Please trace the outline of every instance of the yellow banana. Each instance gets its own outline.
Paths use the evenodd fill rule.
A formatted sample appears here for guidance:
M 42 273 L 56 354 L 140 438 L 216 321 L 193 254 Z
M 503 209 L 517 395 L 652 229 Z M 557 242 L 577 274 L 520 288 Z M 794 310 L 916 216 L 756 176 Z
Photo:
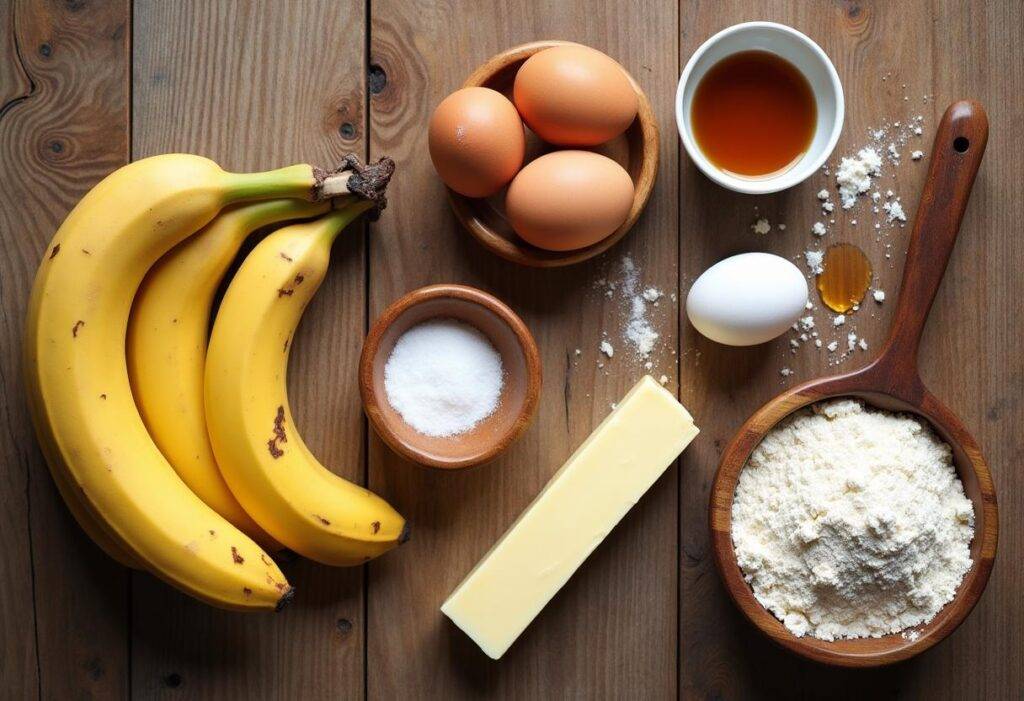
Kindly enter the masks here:
M 129 322 L 127 342 L 127 361 L 132 390 L 145 424 L 158 447 L 188 487 L 210 507 L 265 548 L 278 551 L 281 546 L 262 530 L 238 503 L 222 477 L 209 443 L 205 421 L 203 378 L 211 312 L 217 288 L 246 237 L 259 228 L 290 219 L 304 219 L 328 212 L 330 203 L 311 203 L 290 198 L 239 205 L 226 209 L 199 233 L 181 243 L 162 257 L 145 278 L 135 298 Z
M 123 566 L 134 569 L 144 569 L 143 564 L 119 542 L 107 532 L 85 505 L 78 491 L 62 470 L 53 470 L 51 473 L 60 494 L 76 521 L 94 543 L 110 557 Z M 42 451 L 48 463 L 54 463 L 49 446 L 42 444 Z M 29 393 L 30 413 L 36 413 L 31 407 L 33 393 Z
M 182 153 L 144 159 L 117 170 L 94 187 L 70 213 L 44 255 L 31 293 L 26 328 L 26 382 L 35 427 L 52 472 L 63 492 L 80 495 L 71 512 L 90 514 L 87 532 L 94 527 L 150 571 L 197 598 L 230 609 L 274 609 L 290 599 L 292 590 L 276 565 L 256 544 L 209 508 L 185 486 L 149 437 L 131 394 L 124 351 L 127 323 L 133 297 L 146 272 L 166 251 L 207 224 L 224 206 L 244 200 L 289 197 L 317 199 L 346 187 L 348 175 L 327 175 L 305 164 L 257 174 L 229 174 L 207 159 Z
M 286 376 L 291 339 L 304 311 L 326 274 L 332 243 L 342 229 L 370 205 L 360 201 L 311 222 L 287 226 L 269 235 L 247 256 L 223 298 L 212 330 L 206 365 L 206 404 L 209 435 L 222 473 L 241 504 L 266 531 L 293 550 L 309 558 L 329 565 L 356 565 L 377 556 L 408 539 L 406 522 L 385 500 L 327 470 L 309 451 L 296 430 L 288 402 Z

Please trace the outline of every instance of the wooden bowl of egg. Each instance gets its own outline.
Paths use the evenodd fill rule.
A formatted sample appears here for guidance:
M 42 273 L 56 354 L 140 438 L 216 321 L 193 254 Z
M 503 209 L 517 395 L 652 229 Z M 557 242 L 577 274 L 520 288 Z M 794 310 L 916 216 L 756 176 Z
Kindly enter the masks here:
M 563 41 L 539 41 L 515 47 L 496 55 L 471 74 L 462 87 L 439 104 L 430 123 L 430 148 L 433 164 L 448 188 L 450 203 L 458 220 L 485 248 L 507 260 L 535 267 L 556 267 L 581 262 L 608 250 L 625 236 L 638 219 L 651 194 L 659 161 L 659 133 L 651 104 L 637 82 L 614 59 L 590 47 Z
M 483 290 L 457 284 L 437 284 L 413 290 L 390 305 L 375 323 L 366 337 L 360 361 L 359 378 L 364 410 L 378 435 L 391 449 L 408 460 L 433 468 L 462 469 L 489 462 L 511 445 L 528 428 L 537 408 L 542 380 L 540 358 L 534 338 L 522 320 L 507 306 Z

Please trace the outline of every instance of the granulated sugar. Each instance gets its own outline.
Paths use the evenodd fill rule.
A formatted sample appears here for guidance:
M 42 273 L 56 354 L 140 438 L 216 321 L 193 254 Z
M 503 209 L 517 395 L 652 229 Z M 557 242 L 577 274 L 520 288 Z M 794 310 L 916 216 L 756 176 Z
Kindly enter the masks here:
M 971 564 L 970 547 L 974 529 L 974 511 L 953 468 L 950 448 L 915 417 L 866 408 L 857 401 L 841 398 L 803 410 L 773 429 L 753 452 L 739 479 L 732 511 L 733 543 L 739 565 L 757 600 L 779 618 L 791 632 L 827 640 L 887 635 L 927 623 L 951 600 Z
M 389 404 L 401 415 L 402 419 L 420 433 L 434 437 L 454 436 L 467 431 L 497 410 L 503 384 L 503 369 L 500 355 L 487 338 L 476 328 L 455 319 L 441 318 L 422 322 L 401 335 L 386 363 L 384 373 L 385 390 Z

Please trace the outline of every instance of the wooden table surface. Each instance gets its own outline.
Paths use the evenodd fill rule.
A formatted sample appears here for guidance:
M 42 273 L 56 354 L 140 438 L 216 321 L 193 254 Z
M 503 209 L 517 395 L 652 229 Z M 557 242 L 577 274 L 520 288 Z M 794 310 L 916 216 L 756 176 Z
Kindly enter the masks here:
M 4 698 L 626 698 L 794 696 L 1019 699 L 1024 678 L 1024 486 L 1020 485 L 1024 374 L 1019 341 L 1024 208 L 1024 12 L 1020 1 L 807 2 L 616 0 L 551 2 L 401 1 L 6 0 L 0 4 L 0 354 L 2 471 L 0 475 L 0 677 Z M 846 88 L 847 122 L 832 162 L 867 142 L 869 126 L 924 115 L 923 151 L 946 104 L 962 96 L 980 99 L 990 112 L 991 139 L 959 241 L 926 331 L 922 361 L 926 383 L 960 415 L 982 445 L 995 477 L 1001 511 L 1001 535 L 996 569 L 978 608 L 950 639 L 913 661 L 880 671 L 837 671 L 801 661 L 761 639 L 728 601 L 709 555 L 706 517 L 709 485 L 722 445 L 748 414 L 787 385 L 831 372 L 828 352 L 807 346 L 790 355 L 788 336 L 757 348 L 727 349 L 702 339 L 677 313 L 691 282 L 711 263 L 734 252 L 763 249 L 791 257 L 814 245 L 809 227 L 822 217 L 814 193 L 834 183 L 822 173 L 778 196 L 750 197 L 726 192 L 701 176 L 679 147 L 672 101 L 681 67 L 704 38 L 730 24 L 755 18 L 785 22 L 815 38 L 832 58 Z M 296 560 L 284 566 L 299 595 L 281 615 L 239 615 L 197 604 L 144 573 L 127 571 L 106 558 L 77 528 L 50 481 L 26 414 L 19 354 L 30 281 L 46 244 L 69 209 L 101 177 L 131 159 L 177 150 L 205 154 L 232 170 L 264 169 L 295 162 L 334 164 L 348 151 L 398 161 L 388 212 L 338 243 L 330 276 L 307 314 L 291 360 L 292 402 L 309 445 L 325 464 L 383 494 L 411 521 L 413 538 L 397 551 L 361 569 L 332 569 Z M 662 129 L 661 167 L 652 201 L 632 234 L 603 258 L 566 269 L 539 271 L 508 264 L 484 252 L 456 224 L 427 156 L 425 126 L 432 108 L 477 65 L 503 48 L 544 37 L 589 43 L 620 60 L 648 92 Z M 501 661 L 491 662 L 438 612 L 442 600 L 644 369 L 621 341 L 624 304 L 594 288 L 600 277 L 614 278 L 627 254 L 637 263 L 643 283 L 670 293 L 652 313 L 660 337 L 651 365 L 693 413 L 704 432 L 596 552 Z M 541 348 L 545 380 L 537 421 L 511 451 L 490 466 L 457 475 L 428 471 L 397 459 L 367 430 L 356 389 L 356 363 L 364 332 L 386 305 L 411 288 L 435 282 L 464 282 L 493 292 L 525 318 Z M 849 322 L 869 344 L 841 366 L 865 364 L 885 336 L 899 280 L 908 226 L 874 234 L 869 205 L 860 203 L 861 223 L 839 215 L 824 242 L 852 241 L 868 252 L 888 301 L 867 304 Z M 899 167 L 888 165 L 884 182 L 914 212 L 927 165 L 904 155 Z M 758 237 L 749 227 L 761 215 L 788 228 Z M 620 350 L 612 360 L 598 355 L 602 331 Z

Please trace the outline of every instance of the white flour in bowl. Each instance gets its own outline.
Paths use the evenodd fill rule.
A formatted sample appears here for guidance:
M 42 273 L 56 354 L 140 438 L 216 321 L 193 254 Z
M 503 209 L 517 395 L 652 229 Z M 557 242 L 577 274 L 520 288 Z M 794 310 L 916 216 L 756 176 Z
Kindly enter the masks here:
M 737 561 L 756 598 L 798 636 L 808 635 L 825 640 L 882 636 L 929 622 L 953 596 L 971 564 L 969 548 L 974 532 L 974 512 L 953 466 L 950 447 L 913 416 L 867 408 L 856 400 L 842 399 L 824 402 L 788 418 L 768 434 L 751 455 L 739 478 L 732 511 L 732 534 Z

